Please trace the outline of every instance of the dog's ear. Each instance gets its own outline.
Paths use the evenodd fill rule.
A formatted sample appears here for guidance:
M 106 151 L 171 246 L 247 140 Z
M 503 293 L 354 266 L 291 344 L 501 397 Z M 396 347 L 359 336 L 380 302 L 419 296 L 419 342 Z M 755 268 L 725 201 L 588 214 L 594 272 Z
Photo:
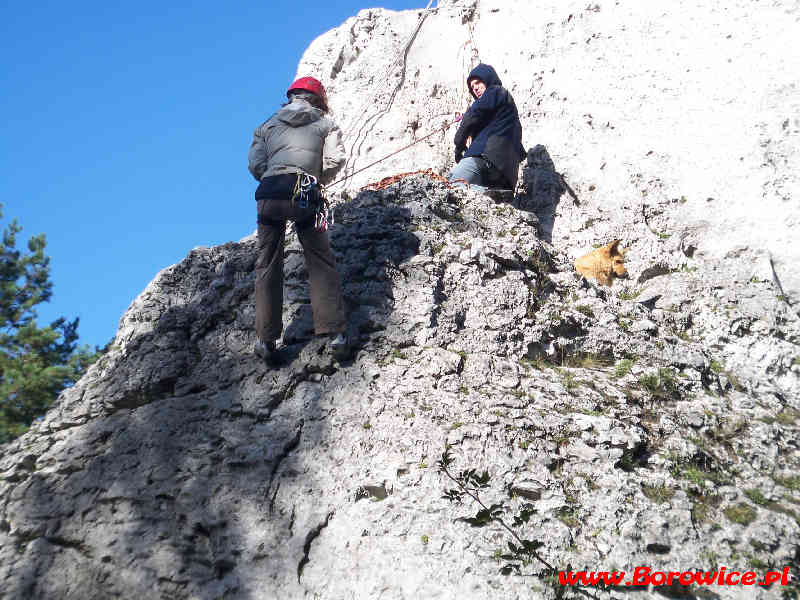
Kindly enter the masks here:
M 618 246 L 621 240 L 617 239 L 609 243 L 607 247 L 610 254 L 612 254 L 619 253 L 617 249 Z

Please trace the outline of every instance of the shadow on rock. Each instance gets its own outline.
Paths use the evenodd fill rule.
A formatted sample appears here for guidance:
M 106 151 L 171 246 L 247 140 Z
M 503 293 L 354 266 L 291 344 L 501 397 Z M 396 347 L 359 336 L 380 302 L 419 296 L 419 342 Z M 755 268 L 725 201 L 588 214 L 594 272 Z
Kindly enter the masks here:
M 356 199 L 336 207 L 336 223 L 330 231 L 330 238 L 342 282 L 348 322 L 348 338 L 351 345 L 349 358 L 343 362 L 352 361 L 359 351 L 361 336 L 384 329 L 386 320 L 393 310 L 393 288 L 400 265 L 419 251 L 420 243 L 418 238 L 408 230 L 413 219 L 409 208 L 393 203 L 393 192 L 362 192 Z M 283 337 L 284 344 L 275 363 L 278 368 L 299 360 L 310 372 L 330 374 L 336 367 L 328 346 L 328 335 L 315 336 L 307 273 L 301 247 L 294 240 L 287 251 L 285 274 L 285 312 L 290 315 Z
M 234 598 L 245 600 L 305 593 L 300 580 L 313 541 L 335 513 L 330 482 L 322 482 L 306 464 L 331 444 L 327 417 L 343 399 L 336 385 L 325 386 L 324 378 L 341 367 L 324 350 L 324 340 L 310 335 L 310 308 L 301 252 L 289 257 L 285 311 L 291 321 L 287 330 L 298 341 L 287 347 L 282 368 L 271 368 L 251 353 L 254 339 L 253 273 L 256 244 L 252 238 L 236 244 L 193 250 L 184 261 L 163 271 L 127 312 L 128 335 L 62 398 L 42 423 L 4 449 L 2 490 L 5 501 L 0 516 L 0 572 L 5 598 L 83 600 L 113 597 Z M 408 231 L 412 216 L 408 208 L 383 201 L 380 195 L 365 194 L 338 210 L 332 239 L 344 285 L 351 335 L 357 353 L 359 336 L 383 329 L 392 309 L 398 265 L 419 250 L 419 240 Z
M 360 339 L 374 332 L 383 330 L 394 308 L 394 290 L 396 282 L 406 280 L 401 270 L 402 263 L 418 253 L 420 249 L 420 240 L 410 230 L 412 226 L 412 208 L 395 203 L 394 190 L 377 192 L 363 192 L 354 200 L 338 207 L 336 211 L 337 225 L 332 234 L 332 244 L 342 279 L 353 355 L 358 352 Z
M 562 195 L 568 191 L 574 196 L 559 173 L 555 169 L 554 163 L 547 150 L 543 145 L 538 145 L 528 150 L 527 162 L 523 170 L 523 185 L 524 191 L 516 196 L 512 205 L 519 210 L 535 213 L 539 221 L 538 229 L 541 238 L 548 243 L 552 243 L 552 235 L 557 207 Z

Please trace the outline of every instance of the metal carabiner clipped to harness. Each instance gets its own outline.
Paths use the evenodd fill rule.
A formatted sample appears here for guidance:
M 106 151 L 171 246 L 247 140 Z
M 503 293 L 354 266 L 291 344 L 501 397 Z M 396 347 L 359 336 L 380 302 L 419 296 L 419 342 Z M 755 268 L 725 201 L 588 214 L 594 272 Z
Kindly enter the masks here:
M 315 215 L 315 228 L 321 232 L 327 231 L 330 226 L 334 224 L 334 218 L 333 209 L 325 198 L 324 192 L 322 192 L 318 209 Z
M 314 195 L 314 189 L 316 185 L 318 187 L 317 178 L 311 175 L 303 173 L 298 173 L 296 182 L 292 197 L 293 201 L 296 201 L 299 208 L 304 209 L 309 207 L 311 197 Z

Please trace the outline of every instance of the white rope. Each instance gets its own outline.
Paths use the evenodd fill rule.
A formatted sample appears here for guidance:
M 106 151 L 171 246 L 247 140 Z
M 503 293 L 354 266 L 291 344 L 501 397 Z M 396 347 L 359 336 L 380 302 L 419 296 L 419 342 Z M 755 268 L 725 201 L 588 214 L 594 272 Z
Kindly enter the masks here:
M 389 106 L 379 111 L 368 118 L 364 118 L 370 108 L 376 106 L 378 96 L 384 91 L 377 87 L 374 92 L 366 100 L 356 118 L 343 129 L 343 137 L 350 137 L 355 127 L 359 127 L 352 140 L 344 171 L 352 173 L 355 167 L 354 149 L 363 143 L 362 134 L 373 119 L 388 111 L 399 89 L 394 90 L 389 101 Z M 429 0 L 428 5 L 423 10 L 415 27 L 411 34 L 401 46 L 399 52 L 387 70 L 383 78 L 379 80 L 381 84 L 389 80 L 389 76 L 397 65 L 403 62 L 403 71 L 405 67 L 405 62 L 411 45 L 416 38 L 423 24 L 429 13 L 433 0 Z
M 392 71 L 398 64 L 405 52 L 406 48 L 416 36 L 421 26 L 427 15 L 427 12 L 430 8 L 434 0 L 429 0 L 428 4 L 421 15 L 415 29 L 402 45 L 400 50 L 393 61 L 389 66 L 382 79 L 378 80 L 380 85 L 387 81 Z M 362 120 L 367 111 L 369 106 L 373 105 L 378 96 L 381 92 L 379 86 L 374 86 L 372 95 L 368 96 L 366 100 L 361 106 L 357 117 L 350 122 L 347 127 L 343 128 L 342 132 L 345 137 L 350 134 L 353 127 Z

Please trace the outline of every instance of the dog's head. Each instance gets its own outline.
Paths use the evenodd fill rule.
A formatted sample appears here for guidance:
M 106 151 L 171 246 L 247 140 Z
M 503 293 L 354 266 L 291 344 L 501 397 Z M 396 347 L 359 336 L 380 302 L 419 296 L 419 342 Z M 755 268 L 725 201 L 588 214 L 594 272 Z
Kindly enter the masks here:
M 594 278 L 602 285 L 611 286 L 615 277 L 627 277 L 627 271 L 624 264 L 624 259 L 627 249 L 619 250 L 620 240 L 614 240 L 610 243 L 596 249 L 575 261 L 575 268 L 579 273 L 588 278 Z
M 628 249 L 624 249 L 620 250 L 618 247 L 621 240 L 613 240 L 612 242 L 602 249 L 605 256 L 610 263 L 614 274 L 618 277 L 627 277 L 627 271 L 624 264 L 624 259 Z

